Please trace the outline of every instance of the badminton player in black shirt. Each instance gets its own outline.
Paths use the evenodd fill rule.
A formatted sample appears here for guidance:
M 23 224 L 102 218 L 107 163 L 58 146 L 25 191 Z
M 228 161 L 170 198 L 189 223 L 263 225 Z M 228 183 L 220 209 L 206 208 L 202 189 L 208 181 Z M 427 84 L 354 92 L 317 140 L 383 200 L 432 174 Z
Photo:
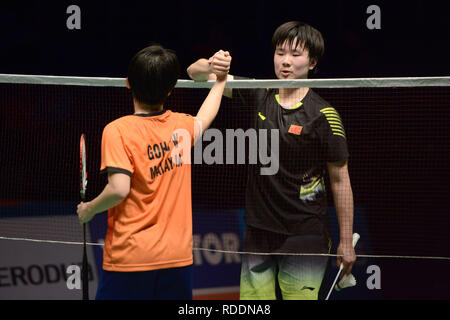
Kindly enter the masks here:
M 283 299 L 304 300 L 317 300 L 329 258 L 325 256 L 295 255 L 283 255 L 279 253 L 330 253 L 331 244 L 325 177 L 328 173 L 339 225 L 340 239 L 337 251 L 337 265 L 344 264 L 343 274 L 349 274 L 356 259 L 352 245 L 353 225 L 353 197 L 348 170 L 348 158 L 347 137 L 338 111 L 310 88 L 248 89 L 226 89 L 225 95 L 255 107 L 253 116 L 255 129 L 267 129 L 268 133 L 277 128 L 279 136 L 279 170 L 271 174 L 262 174 L 263 164 L 250 165 L 246 191 L 246 201 L 244 251 L 251 252 L 278 253 L 273 255 L 243 255 L 242 264 L 240 294 L 240 299 L 276 299 L 277 285 Z M 292 20 L 278 27 L 272 38 L 274 53 L 274 70 L 278 79 L 307 79 L 309 72 L 315 68 L 324 50 L 324 43 L 321 32 L 306 24 Z M 193 80 L 214 80 L 214 68 L 229 68 L 229 63 L 216 56 L 209 59 L 199 59 L 186 70 Z M 271 150 L 271 138 L 267 137 L 267 148 Z M 228 75 L 229 79 L 238 78 Z

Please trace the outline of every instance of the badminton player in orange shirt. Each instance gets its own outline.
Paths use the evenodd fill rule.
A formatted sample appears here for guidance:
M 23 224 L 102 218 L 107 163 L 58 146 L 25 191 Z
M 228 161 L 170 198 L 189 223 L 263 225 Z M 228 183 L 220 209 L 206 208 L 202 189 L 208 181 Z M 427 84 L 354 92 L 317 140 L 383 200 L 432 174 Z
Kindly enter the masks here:
M 103 257 L 103 268 L 95 299 L 192 299 L 192 270 L 193 258 L 191 186 L 190 149 L 198 137 L 207 129 L 218 113 L 229 67 L 214 66 L 217 79 L 195 117 L 166 109 L 165 101 L 172 91 L 179 76 L 179 62 L 174 52 L 159 45 L 152 45 L 138 52 L 131 60 L 128 71 L 127 86 L 132 92 L 135 113 L 118 119 L 108 124 L 103 131 L 101 151 L 101 171 L 108 174 L 108 183 L 102 192 L 92 201 L 79 204 L 77 212 L 81 223 L 87 223 L 98 213 L 108 210 L 108 224 Z M 218 58 L 232 61 L 228 52 L 220 51 L 210 58 L 211 62 Z M 179 145 L 188 145 L 180 151 Z

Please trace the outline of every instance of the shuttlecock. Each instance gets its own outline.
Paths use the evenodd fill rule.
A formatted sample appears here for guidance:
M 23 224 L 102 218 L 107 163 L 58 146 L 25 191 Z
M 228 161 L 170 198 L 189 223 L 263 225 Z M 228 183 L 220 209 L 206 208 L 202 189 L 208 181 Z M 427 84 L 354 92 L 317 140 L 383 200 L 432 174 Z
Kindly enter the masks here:
M 337 291 L 339 291 L 345 288 L 354 286 L 356 285 L 356 281 L 355 277 L 351 274 L 347 275 L 344 275 L 340 281 L 336 284 L 335 289 Z

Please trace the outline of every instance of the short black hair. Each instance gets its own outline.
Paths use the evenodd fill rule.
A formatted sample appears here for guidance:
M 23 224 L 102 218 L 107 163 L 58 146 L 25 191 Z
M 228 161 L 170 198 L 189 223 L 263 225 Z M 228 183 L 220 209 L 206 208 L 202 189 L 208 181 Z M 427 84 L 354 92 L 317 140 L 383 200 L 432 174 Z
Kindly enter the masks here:
M 288 41 L 289 45 L 292 45 L 297 38 L 296 47 L 300 44 L 304 46 L 308 50 L 309 54 L 310 60 L 314 59 L 318 62 L 322 56 L 324 52 L 324 41 L 322 35 L 318 30 L 307 24 L 299 21 L 291 21 L 285 23 L 278 27 L 274 33 L 272 38 L 272 42 L 273 50 L 275 51 L 277 46 L 284 44 L 285 41 Z
M 173 50 L 167 49 L 158 44 L 152 44 L 138 52 L 130 61 L 128 69 L 128 80 L 134 99 L 143 104 L 149 106 L 160 105 L 164 103 L 168 95 L 176 85 L 180 72 L 180 68 L 177 56 Z

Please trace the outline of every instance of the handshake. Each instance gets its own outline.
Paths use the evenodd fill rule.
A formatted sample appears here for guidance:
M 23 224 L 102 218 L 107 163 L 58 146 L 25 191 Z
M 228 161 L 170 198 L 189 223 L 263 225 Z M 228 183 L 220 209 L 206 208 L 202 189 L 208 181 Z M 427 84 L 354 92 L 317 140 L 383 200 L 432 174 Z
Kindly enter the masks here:
M 230 69 L 231 59 L 232 59 L 229 52 L 221 50 L 217 52 L 211 57 L 208 60 L 209 73 L 213 73 L 216 75 L 219 80 L 227 77 L 228 73 Z
M 208 59 L 202 58 L 198 60 L 192 64 L 187 68 L 187 72 L 190 78 L 196 81 L 216 80 L 222 81 L 227 79 L 227 76 L 230 69 L 231 59 L 232 59 L 230 53 L 227 51 L 220 50 Z

